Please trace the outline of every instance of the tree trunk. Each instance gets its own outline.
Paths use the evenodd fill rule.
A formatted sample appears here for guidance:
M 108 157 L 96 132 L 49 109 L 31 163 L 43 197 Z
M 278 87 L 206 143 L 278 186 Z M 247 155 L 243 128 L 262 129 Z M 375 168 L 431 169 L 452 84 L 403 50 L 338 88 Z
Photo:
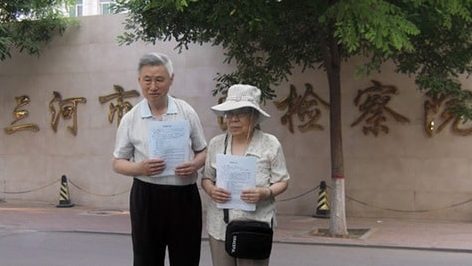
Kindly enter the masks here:
M 341 111 L 341 84 L 340 79 L 341 63 L 338 44 L 334 38 L 327 38 L 325 45 L 324 58 L 325 68 L 327 73 L 330 93 L 330 135 L 331 169 L 332 186 L 331 201 L 331 208 L 329 229 L 331 236 L 345 236 L 348 234 L 346 225 L 345 206 L 344 170 L 343 159 Z

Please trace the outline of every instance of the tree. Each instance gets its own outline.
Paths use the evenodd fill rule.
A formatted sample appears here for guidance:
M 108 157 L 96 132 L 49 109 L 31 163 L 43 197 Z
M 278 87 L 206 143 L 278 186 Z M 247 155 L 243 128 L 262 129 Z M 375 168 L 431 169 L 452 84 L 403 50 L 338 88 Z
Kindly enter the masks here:
M 51 40 L 56 33 L 62 34 L 66 28 L 67 21 L 63 16 L 63 9 L 69 4 L 70 0 L 0 0 L 0 62 L 10 57 L 12 49 L 17 49 L 21 52 L 25 51 L 31 54 L 39 55 L 41 47 L 46 43 Z
M 296 64 L 302 66 L 304 71 L 321 67 L 326 72 L 329 86 L 330 104 L 331 171 L 333 191 L 330 233 L 336 236 L 347 235 L 345 212 L 344 171 L 341 126 L 341 84 L 340 79 L 342 63 L 353 56 L 362 56 L 370 60 L 366 63 L 357 67 L 359 74 L 367 75 L 387 61 L 395 62 L 397 72 L 414 75 L 419 89 L 435 94 L 447 94 L 459 100 L 452 110 L 466 118 L 471 118 L 468 94 L 463 91 L 457 77 L 461 74 L 471 72 L 472 46 L 472 23 L 471 18 L 472 0 L 299 0 L 295 1 L 283 0 L 153 0 L 149 1 L 133 0 L 117 0 L 116 11 L 129 10 L 124 34 L 120 36 L 120 42 L 126 44 L 139 40 L 151 42 L 176 39 L 178 49 L 186 49 L 190 43 L 211 43 L 225 48 L 225 63 L 235 62 L 237 69 L 230 74 L 218 73 L 218 84 L 214 94 L 224 92 L 230 84 L 242 82 L 254 84 L 263 90 L 263 96 L 270 99 L 275 96 L 275 89 L 282 80 L 287 80 Z

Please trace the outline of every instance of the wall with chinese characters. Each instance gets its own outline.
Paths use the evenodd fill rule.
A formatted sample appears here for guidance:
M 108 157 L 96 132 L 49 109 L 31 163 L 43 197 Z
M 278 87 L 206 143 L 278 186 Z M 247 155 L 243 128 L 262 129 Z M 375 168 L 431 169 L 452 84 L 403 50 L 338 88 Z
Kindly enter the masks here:
M 365 78 L 355 78 L 356 65 L 362 64 L 362 59 L 356 58 L 343 65 L 342 78 L 342 115 L 346 192 L 346 209 L 348 215 L 364 217 L 392 217 L 470 220 L 472 214 L 470 210 L 472 197 L 471 165 L 472 157 L 469 152 L 472 148 L 471 123 L 452 116 L 446 109 L 448 102 L 453 100 L 446 97 L 431 97 L 417 90 L 413 78 L 395 73 L 392 65 L 386 64 L 380 72 Z M 278 110 L 270 112 L 278 114 L 281 123 L 285 128 L 277 127 L 273 129 L 283 141 L 294 180 L 303 175 L 304 183 L 291 183 L 291 195 L 297 196 L 320 184 L 316 181 L 325 180 L 330 184 L 329 134 L 329 111 L 325 107 L 325 102 L 329 103 L 329 96 L 326 79 L 323 73 L 302 73 L 295 76 L 283 86 L 286 93 L 279 94 L 274 104 Z M 310 206 L 297 204 L 291 205 L 291 201 L 306 202 L 299 199 L 288 198 L 287 202 L 279 201 L 279 207 L 292 208 L 296 211 L 307 212 Z M 463 77 L 461 81 L 466 89 L 472 89 L 472 81 Z M 302 196 L 306 199 L 311 197 L 316 203 L 318 194 Z M 312 204 L 312 212 L 316 211 L 316 205 Z M 310 102 L 310 108 L 306 107 L 306 102 Z
M 189 102 L 199 114 L 208 140 L 222 131 L 216 118 L 209 108 L 219 100 L 210 93 L 215 86 L 215 73 L 229 71 L 233 66 L 224 64 L 222 48 L 206 45 L 196 45 L 179 54 L 173 42 L 159 42 L 154 45 L 141 43 L 125 46 L 116 45 L 116 36 L 121 33 L 124 16 L 81 16 L 79 26 L 71 27 L 65 34 L 46 47 L 40 57 L 16 54 L 10 59 L 0 63 L 0 124 L 4 130 L 0 139 L 0 200 L 39 201 L 54 204 L 58 202 L 62 174 L 68 177 L 68 189 L 72 203 L 100 208 L 127 208 L 131 178 L 115 174 L 110 167 L 116 130 L 120 117 L 142 98 L 137 81 L 137 60 L 145 52 L 156 51 L 168 54 L 174 61 L 175 80 L 170 93 Z M 443 110 L 451 100 L 444 97 L 430 97 L 418 91 L 412 78 L 395 73 L 391 65 L 385 65 L 380 72 L 364 78 L 355 78 L 355 67 L 363 62 L 361 58 L 356 58 L 343 64 L 342 81 L 342 114 L 347 212 L 349 216 L 424 218 L 466 220 L 471 218 L 472 184 L 472 143 L 471 126 Z M 320 182 L 325 180 L 330 186 L 329 120 L 329 96 L 325 74 L 321 71 L 302 72 L 296 68 L 291 78 L 279 86 L 276 99 L 265 103 L 264 107 L 273 117 L 262 124 L 262 129 L 277 136 L 282 143 L 292 179 L 288 191 L 277 198 L 278 210 L 281 214 L 313 215 L 316 209 Z M 472 83 L 464 77 L 463 81 L 466 88 L 472 87 Z M 204 204 L 208 199 L 203 195 Z
M 138 43 L 128 46 L 120 46 L 115 42 L 123 21 L 123 16 L 91 16 L 78 18 L 81 24 L 69 29 L 62 38 L 58 38 L 45 48 L 40 58 L 15 53 L 11 59 L 0 63 L 0 124 L 2 128 L 0 142 L 0 200 L 12 201 L 16 200 L 39 201 L 56 204 L 59 200 L 62 174 L 67 176 L 70 199 L 74 204 L 114 208 L 127 208 L 131 178 L 116 174 L 112 171 L 111 164 L 116 128 L 121 116 L 142 98 L 137 79 L 137 65 L 139 57 L 145 53 L 157 51 L 168 54 L 174 62 L 175 80 L 171 92 L 174 97 L 184 98 L 202 115 L 201 119 L 209 136 L 220 130 L 215 117 L 209 114 L 209 109 L 213 102 L 211 91 L 215 86 L 213 79 L 216 71 L 224 71 L 230 67 L 221 63 L 221 49 L 207 46 L 194 46 L 191 53 L 187 52 L 180 54 L 173 50 L 175 44 L 170 42 L 153 45 Z

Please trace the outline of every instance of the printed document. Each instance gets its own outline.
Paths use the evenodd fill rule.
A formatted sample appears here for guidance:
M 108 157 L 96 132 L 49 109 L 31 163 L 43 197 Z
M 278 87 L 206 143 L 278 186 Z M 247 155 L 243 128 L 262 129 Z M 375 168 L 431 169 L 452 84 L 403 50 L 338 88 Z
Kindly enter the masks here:
M 160 158 L 164 160 L 166 164 L 166 168 L 159 176 L 175 175 L 175 167 L 189 160 L 189 134 L 190 136 L 188 120 L 177 120 L 175 121 L 154 121 L 150 123 L 149 130 L 149 152 L 150 158 Z
M 220 154 L 216 154 L 216 166 L 217 172 L 216 185 L 231 192 L 231 199 L 225 203 L 218 203 L 217 208 L 239 209 L 247 211 L 254 211 L 256 208 L 255 204 L 246 203 L 240 199 L 241 192 L 246 189 L 256 187 L 256 157 L 239 156 Z

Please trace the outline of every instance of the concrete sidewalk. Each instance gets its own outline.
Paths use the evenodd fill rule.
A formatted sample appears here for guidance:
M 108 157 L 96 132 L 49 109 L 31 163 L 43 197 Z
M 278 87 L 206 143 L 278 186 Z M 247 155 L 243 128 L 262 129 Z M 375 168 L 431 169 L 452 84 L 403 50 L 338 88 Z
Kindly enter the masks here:
M 472 253 L 472 223 L 422 220 L 403 220 L 393 219 L 347 218 L 348 229 L 353 231 L 357 229 L 365 229 L 365 233 L 355 238 L 337 238 L 321 236 L 315 232 L 327 230 L 329 220 L 303 216 L 296 216 L 278 215 L 278 225 L 275 231 L 274 242 L 306 244 L 386 247 L 437 250 L 443 250 Z M 53 205 L 26 203 L 12 203 L 0 202 L 0 229 L 5 230 L 69 231 L 76 232 L 91 232 L 121 234 L 130 234 L 130 226 L 129 215 L 128 211 L 118 210 L 93 209 L 80 206 L 75 206 L 71 208 L 57 208 Z M 207 239 L 207 234 L 203 231 L 203 237 Z

